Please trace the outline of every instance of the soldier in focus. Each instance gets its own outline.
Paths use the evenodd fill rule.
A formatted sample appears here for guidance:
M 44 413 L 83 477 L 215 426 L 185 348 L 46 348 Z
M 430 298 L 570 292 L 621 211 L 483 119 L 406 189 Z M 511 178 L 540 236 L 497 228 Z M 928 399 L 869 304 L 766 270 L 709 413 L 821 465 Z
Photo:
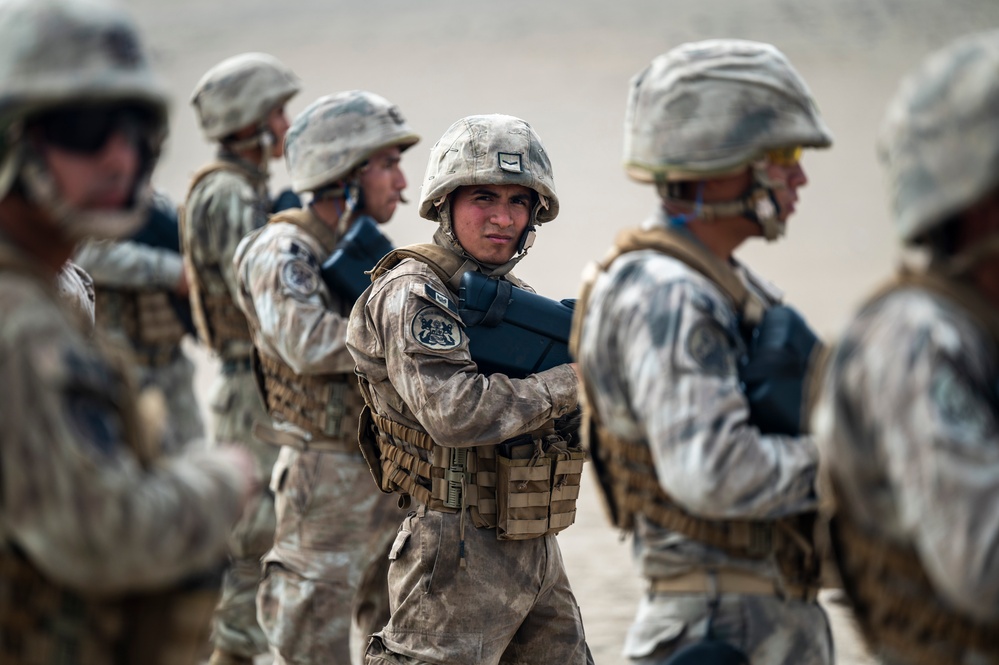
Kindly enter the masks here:
M 388 620 L 387 553 L 402 518 L 394 500 L 372 488 L 370 473 L 357 444 L 357 424 L 363 403 L 354 372 L 354 362 L 345 345 L 347 317 L 355 302 L 332 290 L 323 280 L 320 269 L 353 224 L 367 215 L 379 224 L 388 223 L 402 199 L 407 182 L 400 166 L 401 154 L 418 141 L 396 106 L 372 92 L 353 91 L 319 98 L 293 121 L 285 145 L 287 165 L 296 193 L 312 192 L 311 206 L 275 214 L 264 228 L 249 235 L 238 247 L 235 261 L 240 303 L 253 332 L 266 399 L 274 427 L 258 426 L 257 437 L 282 448 L 272 478 L 277 520 L 274 546 L 264 559 L 265 573 L 259 592 L 259 617 L 277 663 L 361 663 L 368 636 Z
M 251 370 L 252 341 L 246 319 L 235 301 L 238 287 L 232 261 L 238 243 L 247 234 L 265 224 L 270 206 L 267 189 L 269 160 L 283 157 L 283 140 L 288 127 L 285 105 L 301 88 L 296 75 L 274 57 L 259 53 L 247 53 L 224 60 L 206 73 L 196 87 L 191 100 L 206 138 L 219 144 L 216 160 L 194 175 L 181 224 L 193 316 L 202 342 L 214 351 L 221 362 L 221 372 L 211 398 L 213 440 L 242 442 L 256 454 L 260 474 L 269 477 L 278 449 L 252 438 L 252 425 L 268 417 Z M 231 565 L 226 575 L 214 625 L 212 665 L 247 665 L 255 655 L 267 652 L 267 641 L 256 620 L 256 592 L 260 577 L 260 560 L 273 543 L 274 523 L 273 496 L 265 490 L 254 512 L 243 516 L 233 533 L 230 545 Z
M 0 157 L 0 381 L 4 387 L 0 419 L 0 661 L 28 665 L 134 663 L 192 664 L 206 636 L 207 613 L 184 631 L 183 620 L 198 619 L 179 584 L 222 563 L 228 532 L 256 488 L 253 459 L 244 451 L 229 447 L 160 459 L 147 453 L 159 442 L 145 440 L 127 368 L 118 361 L 112 347 L 92 338 L 87 279 L 66 261 L 83 239 L 126 237 L 140 226 L 151 194 L 149 179 L 166 132 L 166 98 L 149 68 L 148 58 L 131 20 L 119 10 L 93 0 L 5 0 L 0 3 L 0 130 L 5 138 Z
M 999 663 L 999 569 L 994 555 L 999 539 L 999 276 L 999 120 L 999 31 L 964 38 L 931 56 L 903 82 L 885 116 L 879 138 L 879 156 L 886 173 L 895 227 L 904 245 L 926 260 L 903 268 L 892 282 L 879 289 L 856 314 L 831 357 L 813 422 L 823 455 L 824 475 L 836 511 L 829 524 L 832 549 L 846 593 L 872 652 L 887 665 Z
M 625 126 L 625 164 L 630 177 L 656 186 L 660 207 L 640 228 L 623 232 L 606 259 L 588 269 L 574 324 L 574 343 L 584 382 L 591 453 L 615 525 L 634 534 L 636 559 L 649 587 L 625 642 L 625 656 L 642 665 L 672 663 L 687 646 L 726 655 L 726 662 L 759 665 L 829 665 L 833 660 L 828 621 L 816 601 L 818 565 L 811 532 L 817 505 L 815 486 L 818 456 L 813 440 L 800 429 L 801 398 L 786 405 L 794 422 L 781 432 L 767 425 L 774 405 L 756 404 L 742 374 L 757 326 L 780 304 L 780 293 L 732 255 L 750 237 L 780 238 L 807 178 L 799 162 L 801 147 L 828 147 L 832 141 L 804 82 L 782 53 L 770 45 L 735 39 L 684 44 L 659 57 L 632 80 Z M 807 358 L 799 366 L 799 387 Z
M 421 194 L 420 215 L 439 224 L 432 243 L 393 250 L 374 268 L 372 285 L 355 305 L 347 328 L 347 345 L 356 362 L 366 406 L 361 419 L 360 441 L 382 490 L 401 493 L 405 504 L 415 501 L 415 510 L 404 519 L 389 554 L 390 621 L 370 640 L 366 663 L 592 663 L 581 620 L 554 534 L 573 522 L 583 453 L 555 430 L 554 421 L 577 407 L 577 378 L 574 366 L 564 365 L 522 378 L 481 374 L 469 351 L 469 340 L 457 312 L 458 288 L 462 275 L 471 270 L 528 289 L 509 271 L 524 257 L 533 240 L 536 225 L 554 220 L 559 210 L 549 158 L 533 128 L 521 119 L 502 115 L 470 116 L 454 123 L 432 149 Z
M 193 389 L 194 365 L 181 349 L 181 341 L 191 325 L 187 281 L 179 246 L 176 208 L 164 194 L 156 193 L 149 213 L 142 229 L 129 238 L 117 241 L 93 241 L 80 245 L 74 259 L 94 279 L 97 325 L 131 349 L 133 372 L 142 391 L 155 393 L 166 405 L 164 448 L 167 453 L 177 452 L 181 446 L 204 435 L 203 423 Z

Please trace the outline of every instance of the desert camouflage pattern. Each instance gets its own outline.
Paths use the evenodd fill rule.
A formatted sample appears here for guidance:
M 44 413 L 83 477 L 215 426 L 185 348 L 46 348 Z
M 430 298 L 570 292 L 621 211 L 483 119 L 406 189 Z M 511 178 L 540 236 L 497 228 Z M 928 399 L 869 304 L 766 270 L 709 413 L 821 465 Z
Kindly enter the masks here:
M 241 129 L 263 122 L 271 110 L 285 103 L 301 89 L 300 81 L 292 71 L 275 57 L 262 53 L 244 53 L 224 60 L 208 71 L 197 84 L 191 99 L 204 134 L 208 140 L 219 141 Z
M 494 529 L 476 529 L 465 516 L 465 568 L 459 568 L 460 515 L 422 509 L 405 520 L 393 545 L 389 575 L 391 618 L 369 650 L 366 662 L 499 663 L 590 663 L 579 611 L 566 579 L 556 539 L 553 535 L 521 541 L 498 541 Z M 437 444 L 447 447 L 489 446 L 538 429 L 543 423 L 575 409 L 578 400 L 576 375 L 570 365 L 560 366 L 523 379 L 480 374 L 468 351 L 468 337 L 457 314 L 430 293 L 458 299 L 424 263 L 409 258 L 378 279 L 355 305 L 347 328 L 347 345 L 360 373 L 370 382 L 374 409 L 383 416 L 431 436 Z
M 275 497 L 277 523 L 273 547 L 264 558 L 265 573 L 259 592 L 259 617 L 277 663 L 360 663 L 369 635 L 382 627 L 389 617 L 386 575 L 388 548 L 404 514 L 397 509 L 395 497 L 380 493 L 373 484 L 370 472 L 357 446 L 355 423 L 346 436 L 329 442 L 343 445 L 343 451 L 307 451 L 283 446 L 274 468 L 271 487 Z M 318 271 L 327 254 L 319 240 L 297 225 L 285 222 L 274 222 L 247 237 L 238 248 L 235 261 L 240 286 L 239 303 L 246 314 L 259 353 L 279 360 L 301 375 L 349 375 L 353 381 L 354 361 L 346 347 L 347 316 L 353 303 L 345 303 L 328 289 Z M 289 423 L 275 421 L 274 425 L 303 448 L 314 442 L 310 434 Z M 351 643 L 352 624 L 358 627 Z
M 624 440 L 648 442 L 661 486 L 678 505 L 695 516 L 711 519 L 773 519 L 816 510 L 817 450 L 812 438 L 766 435 L 748 424 L 749 406 L 738 381 L 737 362 L 747 351 L 731 301 L 701 273 L 673 258 L 649 250 L 629 253 L 616 260 L 594 285 L 580 340 L 579 363 L 604 426 Z M 832 652 L 825 615 L 812 603 L 735 595 L 724 604 L 718 620 L 740 637 L 731 642 L 748 652 L 754 665 L 832 664 Z M 664 529 L 639 515 L 635 536 L 635 556 L 644 578 L 667 578 L 709 568 L 742 570 L 780 583 L 773 562 L 737 558 Z M 625 652 L 633 660 L 652 663 L 652 654 L 664 655 L 697 638 L 697 631 L 684 632 L 705 620 L 704 596 L 688 598 L 681 594 L 657 594 L 645 598 L 626 641 Z M 781 293 L 741 264 L 735 268 L 745 284 L 767 304 L 778 302 Z M 658 213 L 643 226 L 669 225 L 664 213 Z M 752 607 L 762 612 L 746 624 Z
M 398 146 L 403 151 L 418 142 L 419 137 L 407 124 L 398 107 L 377 94 L 358 90 L 320 97 L 294 119 L 287 134 L 285 143 L 286 161 L 294 190 L 298 192 L 310 191 L 342 180 L 375 153 L 387 147 Z
M 182 257 L 177 252 L 128 241 L 92 241 L 79 246 L 74 257 L 89 272 L 98 287 L 135 291 L 172 293 L 181 278 L 183 264 Z M 166 414 L 163 446 L 166 453 L 174 453 L 185 445 L 204 436 L 204 428 L 193 386 L 194 365 L 182 350 L 179 338 L 169 351 L 169 360 L 161 364 L 138 361 L 132 364 L 139 389 L 157 391 L 165 400 Z M 145 350 L 139 341 L 132 338 L 109 312 L 98 318 L 105 324 L 104 331 L 120 341 L 129 345 L 140 355 Z
M 224 293 L 233 299 L 239 288 L 232 262 L 236 249 L 242 237 L 266 223 L 268 201 L 265 174 L 222 149 L 218 159 L 233 161 L 253 177 L 229 170 L 219 170 L 203 178 L 189 193 L 184 218 L 185 250 L 205 292 Z M 216 615 L 214 642 L 216 646 L 234 654 L 251 657 L 267 651 L 267 640 L 257 624 L 255 600 L 260 574 L 259 561 L 271 546 L 274 528 L 273 501 L 269 493 L 263 493 L 256 509 L 245 514 L 234 530 L 230 546 L 232 562 L 223 586 L 223 596 Z M 252 345 L 249 341 L 232 340 L 221 350 L 222 371 L 212 390 L 210 405 L 213 417 L 212 439 L 219 443 L 235 441 L 246 445 L 256 457 L 262 477 L 269 477 L 278 451 L 274 447 L 256 440 L 251 433 L 255 423 L 269 420 L 249 364 Z
M 624 161 L 628 175 L 641 182 L 653 182 L 659 179 L 697 179 L 730 172 L 760 158 L 765 150 L 784 146 L 829 147 L 833 138 L 820 116 L 807 85 L 783 54 L 770 44 L 731 39 L 686 43 L 654 59 L 650 65 L 632 79 L 625 121 Z
M 166 130 L 167 102 L 163 86 L 153 75 L 146 52 L 132 21 L 121 9 L 96 0 L 12 0 L 0 7 L 0 106 L 4 109 L 0 129 L 7 137 L 0 149 L 0 195 L 6 194 L 17 179 L 28 201 L 46 212 L 66 237 L 79 240 L 89 237 L 122 237 L 138 229 L 152 193 L 148 178 L 156 162 Z M 94 211 L 77 208 L 65 200 L 34 143 L 25 140 L 20 124 L 35 112 L 83 100 L 90 102 L 121 102 L 144 106 L 156 120 L 142 139 L 144 156 L 129 205 L 123 209 Z
M 93 326 L 95 319 L 95 296 L 93 280 L 87 272 L 77 264 L 67 260 L 57 276 L 57 288 L 61 298 L 82 316 L 83 320 Z
M 441 208 L 438 204 L 459 187 L 475 184 L 513 184 L 525 186 L 537 192 L 540 200 L 531 217 L 531 224 L 551 221 L 558 215 L 559 207 L 550 159 L 538 135 L 527 122 L 514 116 L 498 115 L 469 116 L 454 123 L 432 148 L 421 190 L 419 213 L 424 218 L 433 221 L 441 221 Z
M 240 512 L 245 483 L 229 453 L 195 450 L 176 457 L 153 460 L 142 455 L 131 422 L 138 416 L 129 405 L 133 387 L 118 365 L 94 345 L 88 325 L 59 296 L 54 280 L 5 268 L 0 271 L 0 374 L 5 386 L 0 415 L 4 428 L 0 443 L 0 506 L 0 548 L 4 557 L 17 550 L 53 585 L 68 588 L 86 598 L 101 597 L 114 604 L 124 593 L 157 592 L 191 574 L 213 568 L 223 560 L 226 534 Z M 49 625 L 67 629 L 83 620 L 71 606 L 54 606 Z M 32 664 L 65 662 L 60 655 L 39 662 L 37 653 L 15 660 Z M 10 245 L 0 239 L 0 256 L 25 259 Z M 12 644 L 0 644 L 0 651 L 10 657 Z M 11 580 L 4 580 L 0 587 L 10 589 Z
M 999 359 L 994 341 L 966 311 L 940 296 L 914 287 L 899 290 L 863 309 L 848 326 L 829 363 L 820 401 L 812 420 L 827 471 L 840 487 L 838 510 L 848 512 L 857 526 L 882 536 L 890 542 L 914 547 L 925 571 L 941 599 L 959 613 L 992 623 L 999 619 L 999 579 L 994 558 L 988 555 L 999 537 L 996 515 L 999 483 L 999 423 L 996 412 Z M 969 649 L 960 664 L 993 662 L 994 654 L 987 658 Z M 885 663 L 900 663 L 889 652 Z
M 996 101 L 999 97 L 999 81 L 995 74 L 999 67 L 999 30 L 962 38 L 933 55 L 903 81 L 884 118 L 879 137 L 878 154 L 886 173 L 895 226 L 902 240 L 910 244 L 920 241 L 925 234 L 965 207 L 978 200 L 999 182 L 999 125 L 995 117 Z

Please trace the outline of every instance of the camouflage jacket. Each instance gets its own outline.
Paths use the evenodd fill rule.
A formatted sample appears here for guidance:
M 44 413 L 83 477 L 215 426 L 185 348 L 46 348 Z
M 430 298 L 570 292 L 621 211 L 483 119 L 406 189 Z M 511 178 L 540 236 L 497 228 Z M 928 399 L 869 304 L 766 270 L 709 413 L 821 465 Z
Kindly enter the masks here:
M 267 181 L 266 175 L 225 151 L 220 151 L 217 159 L 235 164 L 246 174 L 228 170 L 219 170 L 204 177 L 191 189 L 186 202 L 184 220 L 185 248 L 202 289 L 209 294 L 226 293 L 235 303 L 239 289 L 233 265 L 236 248 L 243 237 L 266 223 L 268 210 Z M 223 357 L 245 357 L 253 349 L 250 343 L 237 340 L 230 343 L 222 352 Z
M 522 379 L 512 379 L 500 374 L 482 375 L 472 360 L 468 348 L 468 338 L 458 314 L 433 295 L 448 296 L 454 308 L 457 298 L 425 263 L 408 258 L 381 277 L 359 298 L 351 313 L 347 331 L 347 347 L 357 364 L 357 370 L 370 381 L 375 407 L 380 414 L 409 427 L 428 433 L 437 444 L 447 447 L 466 447 L 495 444 L 536 429 L 548 420 L 565 414 L 577 406 L 577 382 L 574 370 L 566 364 Z
M 71 261 L 66 261 L 59 273 L 57 279 L 57 286 L 60 297 L 74 309 L 80 313 L 85 321 L 92 327 L 95 320 L 95 298 L 94 283 L 90 275 L 82 268 Z
M 814 486 L 818 456 L 811 438 L 765 435 L 748 423 L 749 407 L 738 378 L 737 363 L 746 351 L 737 315 L 728 298 L 702 274 L 674 258 L 649 250 L 629 253 L 617 259 L 595 283 L 581 337 L 579 362 L 605 426 L 623 440 L 648 442 L 661 486 L 675 502 L 693 515 L 710 519 L 773 519 L 817 508 Z M 636 531 L 636 551 L 644 576 L 669 577 L 708 565 L 739 567 L 768 577 L 774 575 L 771 564 L 739 560 L 639 519 Z M 739 264 L 735 269 L 746 286 L 771 305 L 779 300 L 780 292 Z M 646 222 L 646 226 L 668 223 L 662 213 Z
M 965 311 L 938 295 L 906 287 L 864 308 L 847 328 L 830 362 L 812 426 L 821 445 L 824 465 L 839 487 L 840 510 L 848 510 L 855 522 L 897 544 L 913 545 L 934 588 L 954 607 L 982 620 L 999 620 L 999 559 L 994 555 L 999 541 L 999 348 Z
M 90 339 L 81 321 L 58 297 L 55 283 L 38 274 L 0 268 L 0 376 L 5 396 L 0 402 L 0 420 L 4 425 L 0 448 L 0 548 L 14 544 L 46 576 L 77 591 L 102 595 L 157 588 L 215 564 L 223 557 L 229 528 L 239 515 L 244 481 L 231 467 L 227 455 L 199 451 L 157 462 L 143 463 L 126 440 L 129 418 L 135 418 L 130 382 Z M 17 250 L 0 240 L 0 255 L 22 259 Z
M 75 261 L 89 273 L 97 285 L 127 289 L 155 289 L 172 291 L 179 282 L 183 267 L 182 257 L 176 252 L 128 241 L 90 241 L 80 246 L 75 253 Z

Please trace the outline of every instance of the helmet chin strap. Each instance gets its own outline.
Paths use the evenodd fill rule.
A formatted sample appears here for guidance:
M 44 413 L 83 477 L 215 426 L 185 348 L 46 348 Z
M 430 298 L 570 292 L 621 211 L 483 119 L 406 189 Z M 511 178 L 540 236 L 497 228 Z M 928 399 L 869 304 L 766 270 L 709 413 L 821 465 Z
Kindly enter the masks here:
M 6 185 L 5 194 L 19 177 L 29 202 L 43 211 L 62 229 L 67 238 L 76 241 L 92 238 L 101 239 L 115 239 L 130 236 L 141 227 L 152 201 L 153 192 L 150 181 L 153 160 L 148 158 L 137 176 L 127 208 L 92 210 L 78 208 L 66 200 L 40 154 L 22 142 L 17 150 L 12 150 L 8 159 L 14 159 L 9 164 L 7 159 L 0 169 L 0 176 Z
M 787 226 L 780 218 L 780 210 L 775 191 L 785 185 L 770 178 L 766 173 L 765 164 L 756 161 L 751 167 L 753 180 L 748 192 L 739 199 L 728 201 L 706 203 L 700 200 L 679 199 L 671 195 L 671 183 L 662 178 L 657 179 L 656 186 L 661 198 L 679 213 L 675 218 L 679 224 L 694 219 L 709 221 L 734 217 L 744 217 L 758 224 L 761 228 L 765 239 L 772 242 L 784 235 Z
M 440 227 L 434 235 L 435 243 L 450 249 L 460 256 L 469 259 L 482 268 L 483 274 L 492 277 L 498 277 L 509 273 L 525 256 L 533 244 L 536 237 L 536 228 L 533 222 L 536 216 L 532 214 L 532 221 L 524 230 L 519 240 L 517 252 L 509 261 L 499 265 L 485 263 L 470 255 L 460 244 L 454 232 L 449 197 L 443 197 L 434 203 L 438 209 Z

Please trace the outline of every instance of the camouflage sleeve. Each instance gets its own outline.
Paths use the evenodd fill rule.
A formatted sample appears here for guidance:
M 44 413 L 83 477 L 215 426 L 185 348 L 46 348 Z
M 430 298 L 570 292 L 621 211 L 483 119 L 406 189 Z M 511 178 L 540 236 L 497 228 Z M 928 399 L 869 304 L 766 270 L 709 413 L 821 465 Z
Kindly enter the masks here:
M 888 519 L 876 513 L 877 524 L 897 530 L 900 537 L 913 540 L 934 585 L 956 606 L 985 620 L 999 619 L 999 423 L 997 419 L 997 361 L 994 344 L 984 339 L 961 314 L 949 309 L 927 307 L 926 298 L 902 297 L 868 320 L 839 346 L 830 372 L 835 380 L 824 403 L 833 406 L 839 432 L 850 432 L 851 445 L 828 450 L 828 464 L 862 493 L 850 496 L 867 497 L 875 510 L 882 505 L 892 505 L 897 514 Z M 891 499 L 881 499 L 885 481 L 858 486 L 878 464 L 883 464 Z
M 399 267 L 373 287 L 365 307 L 361 310 L 368 319 L 384 355 L 387 374 L 392 385 L 423 427 L 442 446 L 459 447 L 493 444 L 536 429 L 549 419 L 563 415 L 577 405 L 577 381 L 573 368 L 564 365 L 521 379 L 512 379 L 502 374 L 482 375 L 470 357 L 467 336 L 457 314 L 456 305 L 441 281 L 424 266 L 412 261 Z
M 238 176 L 224 172 L 220 172 L 206 178 L 201 196 L 204 197 L 205 212 L 210 238 L 209 245 L 217 258 L 222 272 L 223 278 L 234 300 L 238 298 L 238 283 L 233 262 L 237 247 L 242 238 L 252 231 L 263 226 L 267 220 L 266 208 L 267 202 L 259 200 L 252 187 Z
M 178 283 L 182 274 L 183 264 L 181 255 L 175 252 L 128 241 L 89 241 L 78 248 L 75 255 L 76 262 L 89 272 L 96 283 L 113 287 L 127 288 L 160 287 L 171 291 Z
M 229 455 L 204 451 L 172 459 L 151 469 L 143 469 L 124 441 L 125 426 L 114 405 L 126 399 L 125 387 L 63 317 L 40 296 L 16 310 L 6 309 L 0 333 L 0 380 L 5 387 L 0 406 L 0 421 L 5 425 L 0 444 L 0 484 L 3 508 L 0 529 L 3 538 L 16 543 L 43 572 L 77 589 L 102 594 L 160 586 L 216 564 L 223 555 L 227 533 L 240 513 L 240 499 L 245 483 L 226 461 Z
M 257 317 L 259 332 L 266 342 L 292 369 L 301 374 L 353 373 L 355 364 L 345 345 L 347 318 L 335 310 L 331 295 L 320 275 L 320 265 L 315 251 L 305 242 L 296 239 L 295 227 L 285 224 L 278 227 L 290 227 L 290 232 L 273 232 L 261 234 L 246 252 L 246 258 L 239 267 Z
M 62 267 L 57 278 L 57 287 L 61 298 L 72 308 L 80 313 L 90 326 L 94 326 L 95 318 L 95 293 L 93 281 L 89 274 L 78 265 L 68 260 Z
M 736 318 L 720 292 L 706 280 L 671 259 L 657 257 L 621 270 L 605 291 L 614 295 L 595 316 L 606 323 L 588 342 L 587 358 L 595 358 L 595 366 L 586 374 L 620 374 L 619 407 L 610 411 L 635 418 L 638 434 L 650 442 L 660 482 L 671 497 L 693 513 L 710 518 L 775 518 L 816 508 L 814 487 L 818 455 L 812 438 L 765 435 L 748 423 L 749 407 L 737 374 L 737 361 L 742 349 Z

